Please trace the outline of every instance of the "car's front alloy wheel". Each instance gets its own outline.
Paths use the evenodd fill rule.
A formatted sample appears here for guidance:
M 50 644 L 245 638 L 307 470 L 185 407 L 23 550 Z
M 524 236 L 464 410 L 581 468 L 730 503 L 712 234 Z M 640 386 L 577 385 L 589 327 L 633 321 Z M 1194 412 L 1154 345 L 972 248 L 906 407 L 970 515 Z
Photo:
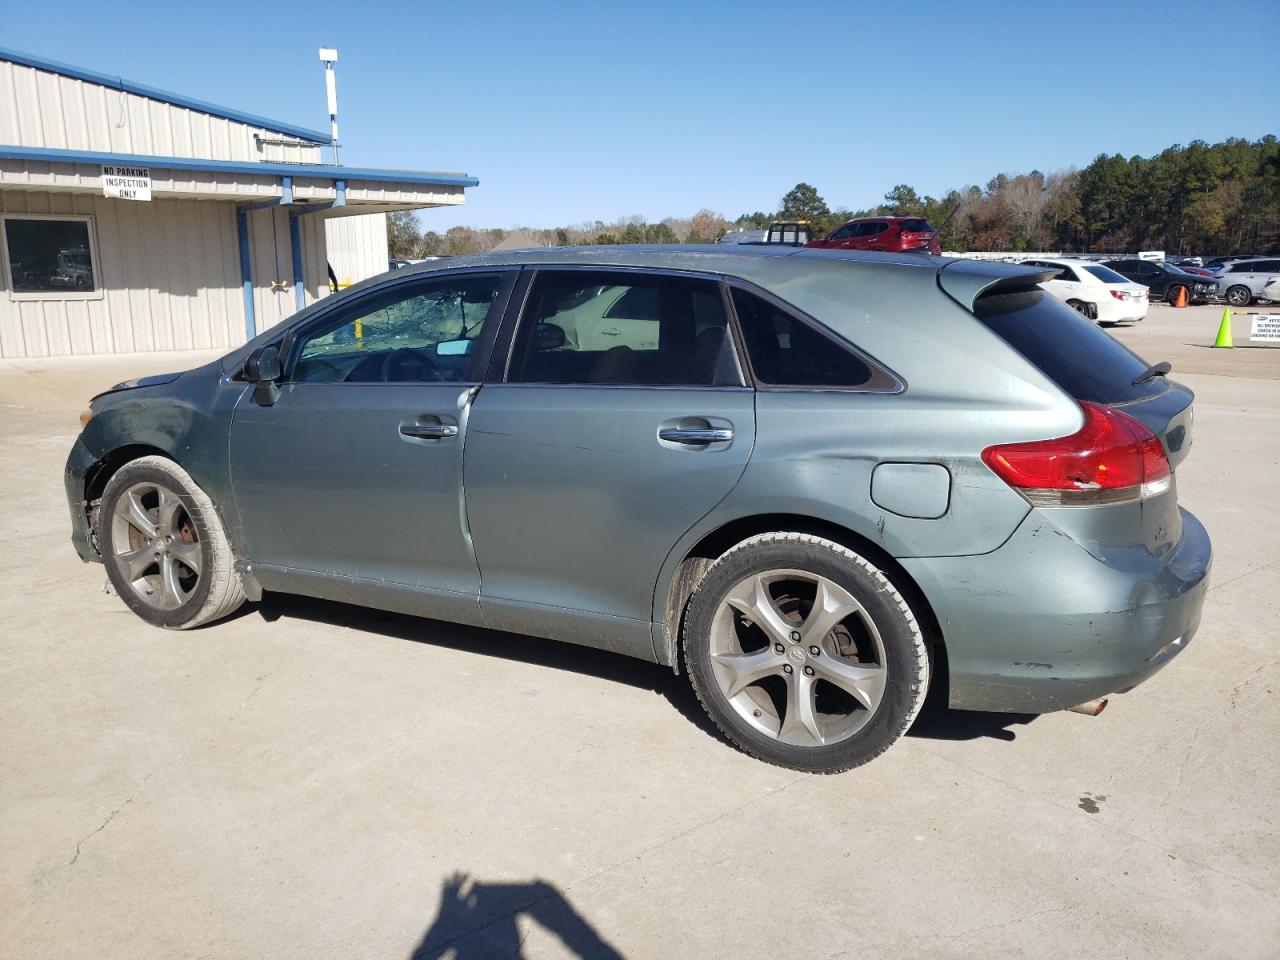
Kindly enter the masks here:
M 926 645 L 913 611 L 881 570 L 853 551 L 824 538 L 798 533 L 769 533 L 748 540 L 729 551 L 710 568 L 694 592 L 685 621 L 685 655 L 694 688 L 707 711 L 724 733 L 745 751 L 770 762 L 806 771 L 831 773 L 864 763 L 883 752 L 908 729 L 927 693 L 929 661 Z
M 179 465 L 159 456 L 147 456 L 126 464 L 111 478 L 104 491 L 98 515 L 98 543 L 111 584 L 126 604 L 146 622 L 169 628 L 189 628 L 226 616 L 244 603 L 244 593 L 224 531 L 210 499 Z

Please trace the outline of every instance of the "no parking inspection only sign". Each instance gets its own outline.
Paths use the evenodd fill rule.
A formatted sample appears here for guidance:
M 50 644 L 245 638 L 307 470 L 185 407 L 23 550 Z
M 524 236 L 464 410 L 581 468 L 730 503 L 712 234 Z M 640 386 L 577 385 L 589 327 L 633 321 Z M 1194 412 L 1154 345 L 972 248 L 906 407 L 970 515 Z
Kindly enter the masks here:
M 151 201 L 151 176 L 149 168 L 112 165 L 102 165 L 102 187 L 104 196 L 122 199 L 141 201 Z

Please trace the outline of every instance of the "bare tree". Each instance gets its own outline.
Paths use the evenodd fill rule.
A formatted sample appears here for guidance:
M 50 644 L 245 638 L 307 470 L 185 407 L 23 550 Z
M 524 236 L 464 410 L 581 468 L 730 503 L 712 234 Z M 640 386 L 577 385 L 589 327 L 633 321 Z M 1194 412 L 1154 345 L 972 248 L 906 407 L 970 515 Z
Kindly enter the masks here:
M 1044 220 L 1050 197 L 1043 174 L 1037 170 L 1027 174 L 998 178 L 1003 180 L 1001 187 L 997 192 L 1014 221 L 1017 230 L 1028 249 L 1042 249 L 1045 239 Z

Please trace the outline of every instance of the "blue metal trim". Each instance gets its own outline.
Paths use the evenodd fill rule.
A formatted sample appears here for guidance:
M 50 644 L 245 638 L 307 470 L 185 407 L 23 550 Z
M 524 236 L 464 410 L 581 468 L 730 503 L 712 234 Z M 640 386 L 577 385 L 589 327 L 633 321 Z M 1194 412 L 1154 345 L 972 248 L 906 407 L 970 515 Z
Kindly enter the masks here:
M 346 179 L 336 179 L 335 184 L 336 198 L 333 205 L 335 207 L 346 207 Z
M 449 186 L 476 187 L 479 179 L 462 174 L 448 174 L 419 171 L 271 162 L 231 161 L 61 149 L 0 145 L 0 159 L 10 159 L 73 163 L 133 165 L 168 169 L 239 173 L 275 176 L 312 177 L 345 181 L 386 181 Z
M 281 179 L 282 195 L 280 203 L 285 204 L 290 204 L 294 203 L 292 176 L 283 176 Z
M 247 211 L 237 209 L 237 229 L 243 294 L 246 318 L 246 339 L 251 340 L 257 335 L 252 276 L 248 218 Z
M 300 224 L 298 218 L 290 216 L 289 220 L 290 240 L 296 306 L 299 311 L 305 307 L 305 295 L 302 258 Z
M 189 109 L 289 135 L 314 144 L 328 144 L 331 136 L 327 133 L 273 120 L 234 109 L 213 104 L 76 66 L 0 47 L 0 59 L 120 90 Z

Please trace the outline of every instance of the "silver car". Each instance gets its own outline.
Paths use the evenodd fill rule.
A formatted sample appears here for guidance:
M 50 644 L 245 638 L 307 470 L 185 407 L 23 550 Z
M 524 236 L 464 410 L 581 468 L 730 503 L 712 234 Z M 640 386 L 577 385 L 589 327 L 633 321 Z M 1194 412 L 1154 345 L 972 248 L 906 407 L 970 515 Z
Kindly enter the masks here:
M 271 591 L 307 595 L 598 647 L 687 673 L 709 715 L 735 744 L 759 758 L 805 771 L 837 772 L 872 759 L 908 730 L 929 693 L 958 709 L 1027 712 L 1100 708 L 1103 696 L 1130 689 L 1168 663 L 1196 633 L 1212 555 L 1204 527 L 1177 504 L 1176 471 L 1191 447 L 1192 395 L 1039 287 L 1054 271 L 993 263 L 781 247 L 600 247 L 504 253 L 407 267 L 323 300 L 218 361 L 188 372 L 124 383 L 94 399 L 65 470 L 74 544 L 82 559 L 102 562 L 118 596 L 146 622 L 171 629 L 204 625 Z
M 1229 262 L 1221 266 L 1215 275 L 1217 280 L 1217 295 L 1233 306 L 1247 306 L 1256 300 L 1265 298 L 1264 289 L 1268 283 L 1280 278 L 1280 258 L 1261 258 Z

